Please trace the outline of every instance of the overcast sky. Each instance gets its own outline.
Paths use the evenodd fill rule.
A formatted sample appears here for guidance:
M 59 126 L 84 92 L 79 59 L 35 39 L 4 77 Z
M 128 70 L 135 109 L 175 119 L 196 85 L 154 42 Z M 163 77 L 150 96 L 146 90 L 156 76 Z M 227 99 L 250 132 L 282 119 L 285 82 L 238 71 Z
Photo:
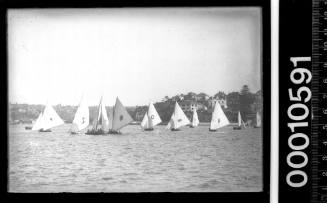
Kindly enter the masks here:
M 8 10 L 8 35 L 9 101 L 16 103 L 43 104 L 47 101 L 53 104 L 74 105 L 78 104 L 82 94 L 89 105 L 97 105 L 102 94 L 104 96 L 106 105 L 113 105 L 117 95 L 125 106 L 142 105 L 161 100 L 165 96 L 171 96 L 192 91 L 196 93 L 205 92 L 211 96 L 220 91 L 228 92 L 241 90 L 242 85 L 247 84 L 253 93 L 261 88 L 261 8 L 225 8 L 174 8 L 138 9 L 133 8 L 103 9 L 23 9 Z

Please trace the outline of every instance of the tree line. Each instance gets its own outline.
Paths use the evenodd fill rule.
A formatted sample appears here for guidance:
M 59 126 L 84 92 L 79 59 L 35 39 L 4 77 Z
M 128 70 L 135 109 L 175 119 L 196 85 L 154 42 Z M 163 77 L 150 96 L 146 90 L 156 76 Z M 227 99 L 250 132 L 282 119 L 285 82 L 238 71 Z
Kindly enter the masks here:
M 221 99 L 226 100 L 227 108 L 222 108 L 230 122 L 237 122 L 237 115 L 240 110 L 243 120 L 251 122 L 254 118 L 257 111 L 262 112 L 262 94 L 260 90 L 255 93 L 252 93 L 247 85 L 243 85 L 239 92 L 231 92 L 227 94 L 222 91 L 218 91 L 215 95 L 211 96 L 204 93 L 200 93 L 198 94 L 191 92 L 184 94 L 180 94 L 170 97 L 166 96 L 160 101 L 154 103 L 154 105 L 164 123 L 168 122 L 173 112 L 175 101 L 182 103 L 186 101 L 194 102 L 202 107 L 197 110 L 197 111 L 200 122 L 210 122 L 213 108 L 210 102 L 216 99 Z M 9 104 L 9 121 L 12 123 L 17 123 L 21 122 L 26 123 L 30 123 L 37 118 L 39 114 L 43 111 L 44 105 L 14 104 Z M 71 123 L 77 110 L 77 106 L 65 105 L 66 106 L 60 105 L 53 106 L 59 116 L 67 123 Z M 125 107 L 135 121 L 140 121 L 147 110 L 147 105 L 142 106 Z M 90 114 L 90 123 L 97 117 L 98 106 L 89 106 Z M 192 115 L 192 111 L 185 111 L 185 114 L 191 119 Z M 113 107 L 106 107 L 107 112 Z

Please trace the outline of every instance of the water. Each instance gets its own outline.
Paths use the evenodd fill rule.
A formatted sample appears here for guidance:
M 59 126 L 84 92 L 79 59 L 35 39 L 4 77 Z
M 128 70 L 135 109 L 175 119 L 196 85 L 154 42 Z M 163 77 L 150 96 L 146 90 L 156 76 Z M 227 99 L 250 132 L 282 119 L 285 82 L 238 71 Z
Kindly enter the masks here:
M 23 125 L 10 126 L 9 137 L 9 192 L 16 192 L 162 192 L 255 192 L 262 191 L 262 137 L 261 128 L 240 130 L 233 130 L 230 126 L 222 128 L 217 132 L 208 132 L 208 126 L 200 126 L 196 128 L 183 127 L 181 131 L 173 131 L 165 130 L 165 126 L 156 126 L 154 131 L 142 132 L 139 126 L 131 125 L 122 129 L 123 135 L 94 136 L 90 135 L 71 135 L 67 132 L 71 126 L 66 124 L 55 128 L 51 132 L 43 133 L 25 130 Z

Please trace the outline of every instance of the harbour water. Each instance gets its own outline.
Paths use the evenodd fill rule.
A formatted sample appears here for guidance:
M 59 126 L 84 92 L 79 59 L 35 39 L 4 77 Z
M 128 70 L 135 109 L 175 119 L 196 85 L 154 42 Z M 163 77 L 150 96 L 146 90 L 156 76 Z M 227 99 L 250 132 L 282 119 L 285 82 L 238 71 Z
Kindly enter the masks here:
M 233 130 L 231 126 L 224 127 L 215 132 L 208 132 L 209 125 L 201 125 L 195 128 L 182 127 L 180 131 L 169 131 L 163 126 L 156 126 L 154 131 L 140 131 L 140 126 L 130 125 L 122 129 L 123 135 L 108 135 L 104 136 L 84 135 L 72 135 L 68 132 L 71 125 L 66 124 L 61 126 L 53 128 L 52 132 L 42 133 L 24 129 L 25 125 L 9 126 L 9 167 L 8 171 L 9 179 L 8 192 L 158 192 L 255 192 L 262 191 L 262 170 L 263 166 L 262 151 L 262 128 L 250 128 L 243 130 Z

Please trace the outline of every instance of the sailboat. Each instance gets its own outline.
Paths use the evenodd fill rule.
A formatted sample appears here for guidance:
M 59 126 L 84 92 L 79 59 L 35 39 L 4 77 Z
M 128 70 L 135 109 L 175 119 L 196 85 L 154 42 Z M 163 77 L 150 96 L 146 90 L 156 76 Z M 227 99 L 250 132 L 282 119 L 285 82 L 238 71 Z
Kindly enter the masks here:
M 260 128 L 261 126 L 261 116 L 259 112 L 257 112 L 256 115 L 256 126 L 255 124 L 254 128 Z
M 106 134 L 106 132 L 109 128 L 109 121 L 106 110 L 105 106 L 103 103 L 103 97 L 101 97 L 100 102 L 98 108 L 98 114 L 97 118 L 93 123 L 92 128 L 87 131 L 86 134 L 91 135 L 101 135 Z
M 238 111 L 238 126 L 233 127 L 234 130 L 242 130 L 240 129 L 245 128 L 245 124 L 242 118 L 241 117 L 240 111 Z
M 192 121 L 190 125 L 191 128 L 193 128 L 197 126 L 198 126 L 199 123 L 198 116 L 197 112 L 195 108 L 193 108 L 193 112 Z
M 141 123 L 141 127 L 146 131 L 152 131 L 154 126 L 158 124 L 162 121 L 154 106 L 152 102 L 150 102 L 149 105 L 148 110 L 144 116 L 142 121 Z
M 230 123 L 217 100 L 215 104 L 214 111 L 212 113 L 212 117 L 210 125 L 209 131 L 217 131 L 217 129 L 218 129 L 225 126 L 229 125 Z
M 113 109 L 112 119 L 112 123 L 111 127 L 109 131 L 109 134 L 121 134 L 120 129 L 127 125 L 133 121 L 132 117 L 131 117 L 117 96 L 115 105 Z
M 173 131 L 178 131 L 181 126 L 184 126 L 190 124 L 190 122 L 186 115 L 185 115 L 183 111 L 176 101 L 174 111 L 168 124 L 167 125 L 167 129 L 171 129 Z
M 80 133 L 83 129 L 87 128 L 89 124 L 89 109 L 87 105 L 83 102 L 83 99 L 81 99 L 80 103 L 77 110 L 73 121 L 73 125 L 71 130 L 71 134 L 76 134 Z
M 64 122 L 59 116 L 53 108 L 48 102 L 43 112 L 40 113 L 33 127 L 32 126 L 32 130 L 39 130 L 39 132 L 51 132 L 51 128 L 64 124 Z

